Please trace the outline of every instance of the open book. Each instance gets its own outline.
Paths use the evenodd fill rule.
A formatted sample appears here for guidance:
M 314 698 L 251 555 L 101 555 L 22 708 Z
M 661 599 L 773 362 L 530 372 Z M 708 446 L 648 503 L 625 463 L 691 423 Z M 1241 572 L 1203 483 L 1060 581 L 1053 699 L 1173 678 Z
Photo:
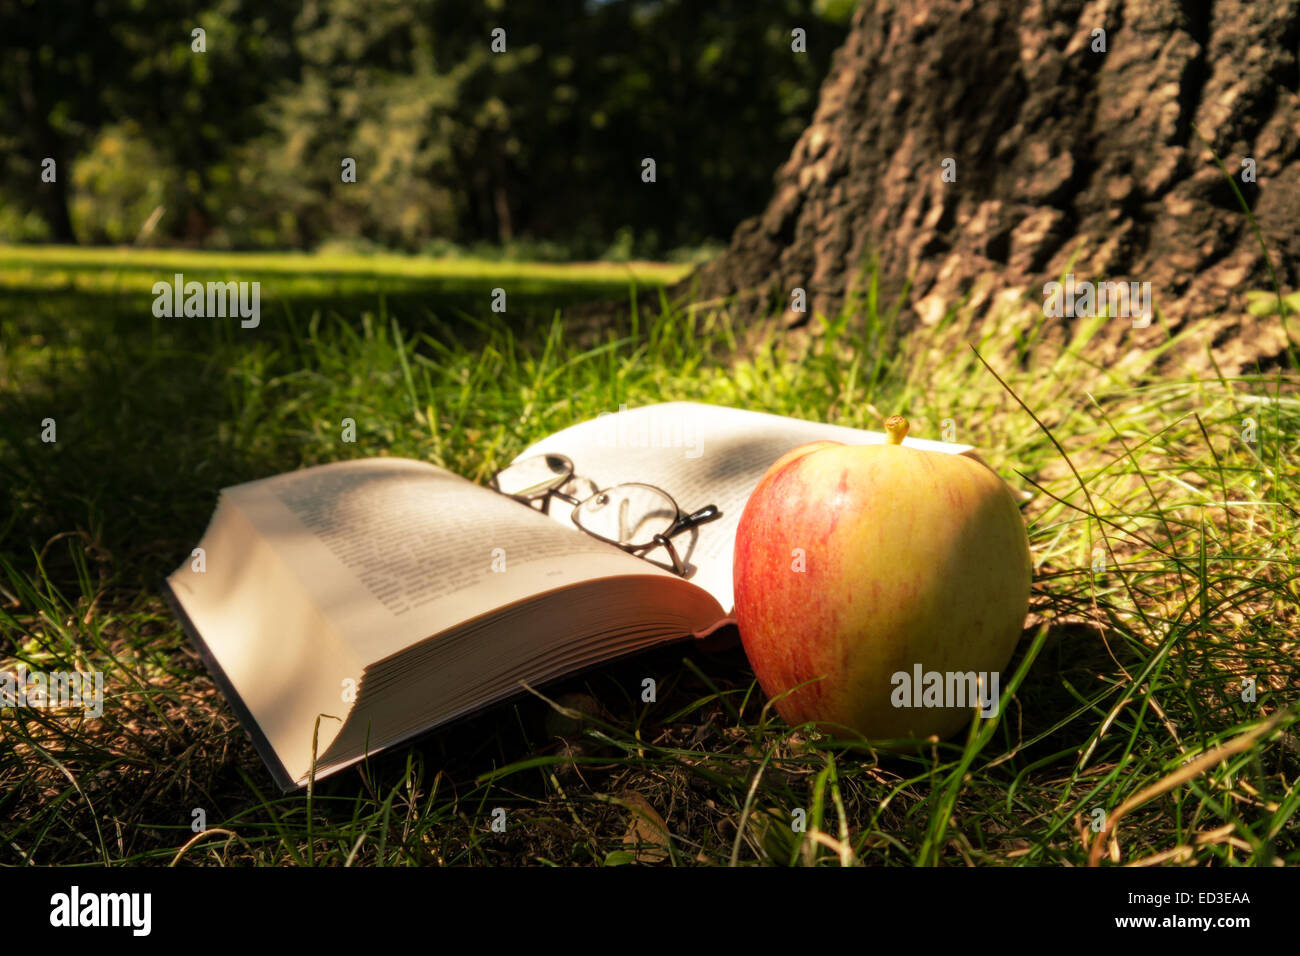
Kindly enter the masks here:
M 287 791 L 337 772 L 377 752 L 522 692 L 522 681 L 534 686 L 667 641 L 706 634 L 727 621 L 732 608 L 732 559 L 736 528 L 748 497 L 767 468 L 786 451 L 817 438 L 869 444 L 888 440 L 880 433 L 701 404 L 669 403 L 605 414 L 546 437 L 518 457 L 560 452 L 600 490 L 626 481 L 656 485 L 674 498 L 684 513 L 714 504 L 723 514 L 673 540 L 688 573 L 676 575 L 662 552 L 635 556 L 574 526 L 571 507 L 555 501 L 548 513 L 424 462 L 383 456 L 322 465 L 225 488 L 199 548 L 165 582 L 167 597 L 281 788 Z M 909 446 L 977 457 L 969 446 L 907 438 Z

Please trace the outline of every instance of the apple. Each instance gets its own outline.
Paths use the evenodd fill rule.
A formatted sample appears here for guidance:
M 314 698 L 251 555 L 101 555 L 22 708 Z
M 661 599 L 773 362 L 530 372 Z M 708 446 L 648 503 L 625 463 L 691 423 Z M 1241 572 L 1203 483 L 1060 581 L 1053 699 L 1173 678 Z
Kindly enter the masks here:
M 888 444 L 859 446 L 821 440 L 789 451 L 770 467 L 747 502 L 737 529 L 734 557 L 735 614 L 744 648 L 760 685 L 788 724 L 840 725 L 874 739 L 946 737 L 970 723 L 973 708 L 995 706 L 998 683 L 1021 634 L 1028 607 L 1032 570 L 1026 527 L 1011 489 L 993 470 L 975 458 L 903 446 L 908 422 L 896 415 L 887 421 Z M 979 674 L 979 692 L 970 687 Z

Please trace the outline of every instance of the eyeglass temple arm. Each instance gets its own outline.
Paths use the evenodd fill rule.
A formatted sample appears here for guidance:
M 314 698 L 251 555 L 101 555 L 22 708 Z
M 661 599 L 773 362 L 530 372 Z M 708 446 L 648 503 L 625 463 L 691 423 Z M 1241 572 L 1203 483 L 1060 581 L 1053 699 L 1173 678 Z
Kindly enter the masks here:
M 686 568 L 670 538 L 682 532 L 698 525 L 721 517 L 722 513 L 715 505 L 710 504 L 689 515 L 679 517 L 667 531 L 654 536 L 654 542 L 665 549 L 670 556 L 676 571 L 679 575 L 685 575 Z
M 686 570 L 685 564 L 680 557 L 675 547 L 669 539 L 668 534 L 656 534 L 653 540 L 654 544 L 661 546 L 667 551 L 671 559 L 675 571 L 678 575 L 685 576 Z M 670 528 L 669 534 L 677 532 Z
M 722 513 L 715 505 L 710 504 L 689 515 L 679 516 L 671 527 L 663 533 L 661 537 L 670 537 L 696 526 L 721 517 Z

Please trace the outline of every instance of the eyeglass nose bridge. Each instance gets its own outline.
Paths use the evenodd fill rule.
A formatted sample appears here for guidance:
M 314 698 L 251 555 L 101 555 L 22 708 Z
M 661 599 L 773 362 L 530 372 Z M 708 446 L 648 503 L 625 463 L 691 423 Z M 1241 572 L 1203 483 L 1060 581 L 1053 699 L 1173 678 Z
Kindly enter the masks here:
M 596 495 L 603 492 L 589 479 L 579 477 L 571 471 L 566 479 L 551 490 L 550 494 L 571 505 L 578 506 Z M 580 487 L 573 489 L 579 491 L 577 495 L 570 494 L 563 489 L 572 485 L 579 485 L 584 482 L 586 486 L 586 490 Z

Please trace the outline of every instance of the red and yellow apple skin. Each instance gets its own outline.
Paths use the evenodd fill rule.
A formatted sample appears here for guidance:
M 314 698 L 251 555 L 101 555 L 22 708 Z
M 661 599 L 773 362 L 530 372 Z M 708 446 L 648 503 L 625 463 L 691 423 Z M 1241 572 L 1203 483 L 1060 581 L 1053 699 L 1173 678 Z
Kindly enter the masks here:
M 1011 658 L 1027 614 L 1032 568 L 1025 524 L 1009 487 L 994 471 L 975 459 L 901 445 L 907 422 L 896 416 L 888 422 L 891 444 L 863 446 L 821 440 L 790 451 L 771 466 L 750 498 L 738 526 L 734 557 L 736 616 L 743 645 L 759 683 L 788 724 L 842 725 L 875 739 L 947 737 L 971 721 L 971 708 L 894 707 L 894 673 L 928 672 L 1001 672 Z

